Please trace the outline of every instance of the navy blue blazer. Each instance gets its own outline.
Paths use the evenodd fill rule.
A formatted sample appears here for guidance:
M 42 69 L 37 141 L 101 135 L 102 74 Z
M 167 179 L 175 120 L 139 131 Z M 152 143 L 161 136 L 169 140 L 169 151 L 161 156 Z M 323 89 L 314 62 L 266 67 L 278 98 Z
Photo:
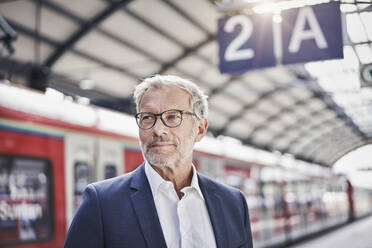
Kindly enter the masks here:
M 64 248 L 165 248 L 166 244 L 157 213 L 151 190 L 142 164 L 139 168 L 128 174 L 88 185 L 84 193 L 83 202 L 77 211 L 69 229 L 65 242 Z M 248 210 L 245 198 L 239 190 L 218 183 L 198 173 L 199 184 L 206 202 L 218 248 L 253 248 Z

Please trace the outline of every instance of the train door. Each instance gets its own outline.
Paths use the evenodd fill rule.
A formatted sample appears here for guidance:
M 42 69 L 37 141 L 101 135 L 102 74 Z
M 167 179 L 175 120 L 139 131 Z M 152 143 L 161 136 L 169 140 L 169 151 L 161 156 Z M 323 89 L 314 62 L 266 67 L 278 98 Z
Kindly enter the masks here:
M 75 213 L 75 212 L 80 205 L 82 200 L 83 191 L 87 185 L 95 180 L 95 165 L 96 160 L 95 153 L 96 139 L 90 136 L 78 134 L 67 134 L 65 141 L 65 155 L 66 161 L 65 165 L 66 185 L 66 197 L 67 227 L 69 226 Z
M 121 143 L 117 141 L 113 140 L 103 139 L 102 138 L 98 140 L 97 163 L 96 180 L 102 180 L 114 177 L 120 175 L 124 172 L 124 163 L 122 153 L 123 148 Z
M 64 154 L 63 136 L 56 133 L 49 133 L 44 129 L 37 129 L 35 125 L 29 125 L 35 129 L 3 125 L 0 129 L 0 247 L 35 248 L 59 247 L 63 245 L 66 230 L 65 223 L 65 213 L 63 156 Z

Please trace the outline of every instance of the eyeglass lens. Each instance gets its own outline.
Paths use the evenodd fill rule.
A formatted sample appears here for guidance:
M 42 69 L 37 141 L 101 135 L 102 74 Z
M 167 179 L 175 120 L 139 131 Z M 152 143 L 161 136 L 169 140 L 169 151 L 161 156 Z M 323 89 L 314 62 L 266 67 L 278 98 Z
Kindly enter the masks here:
M 162 121 L 166 126 L 171 127 L 175 127 L 181 124 L 182 120 L 182 112 L 180 111 L 174 110 L 170 110 L 162 113 L 161 116 Z M 138 116 L 138 123 L 141 128 L 146 129 L 151 128 L 155 123 L 158 115 L 151 113 L 140 113 Z

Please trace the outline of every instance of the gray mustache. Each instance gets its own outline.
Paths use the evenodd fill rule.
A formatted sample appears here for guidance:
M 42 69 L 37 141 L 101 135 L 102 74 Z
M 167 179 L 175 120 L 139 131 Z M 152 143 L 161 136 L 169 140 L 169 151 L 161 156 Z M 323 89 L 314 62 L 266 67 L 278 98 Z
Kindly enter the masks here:
M 147 144 L 147 147 L 150 147 L 154 145 L 154 143 L 161 142 L 167 142 L 171 143 L 175 145 L 177 145 L 176 142 L 175 142 L 168 138 L 161 137 L 157 137 L 155 138 L 154 138 L 151 142 Z

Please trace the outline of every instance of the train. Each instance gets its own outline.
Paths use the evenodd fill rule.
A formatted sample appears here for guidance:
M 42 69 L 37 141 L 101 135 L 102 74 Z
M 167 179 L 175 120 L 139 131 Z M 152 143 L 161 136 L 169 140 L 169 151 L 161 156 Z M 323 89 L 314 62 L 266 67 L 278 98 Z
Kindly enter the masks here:
M 75 212 L 81 203 L 84 190 L 89 183 L 114 177 L 132 171 L 144 161 L 138 142 L 138 129 L 133 116 L 86 104 L 79 103 L 50 88 L 44 93 L 32 90 L 3 80 L 0 84 L 0 247 L 25 248 L 47 248 L 62 247 L 67 231 Z M 331 169 L 297 160 L 290 156 L 261 150 L 245 145 L 230 137 L 215 137 L 208 135 L 195 146 L 193 162 L 198 171 L 219 181 L 240 189 L 245 194 L 249 209 L 254 247 L 265 247 L 284 246 L 294 241 L 309 235 L 371 213 L 372 199 L 372 190 L 355 188 L 345 177 L 334 174 Z

